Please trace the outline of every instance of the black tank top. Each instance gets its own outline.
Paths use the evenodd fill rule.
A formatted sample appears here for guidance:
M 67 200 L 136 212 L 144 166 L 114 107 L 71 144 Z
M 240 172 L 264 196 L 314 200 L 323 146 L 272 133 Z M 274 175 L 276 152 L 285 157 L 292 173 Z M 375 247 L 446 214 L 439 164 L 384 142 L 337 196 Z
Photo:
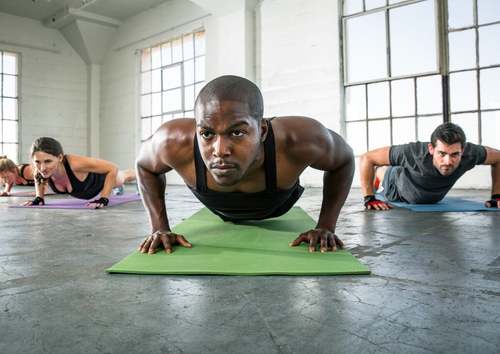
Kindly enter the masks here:
M 64 155 L 63 163 L 72 188 L 70 195 L 76 198 L 89 200 L 89 199 L 93 198 L 99 194 L 103 188 L 106 175 L 97 173 L 89 172 L 86 178 L 83 182 L 81 181 L 75 176 L 67 159 Z M 62 192 L 56 189 L 54 182 L 49 178 L 48 182 L 50 186 L 55 193 L 62 194 L 68 194 L 68 192 Z
M 35 184 L 35 180 L 33 179 L 29 179 L 24 176 L 24 170 L 30 165 L 28 164 L 22 164 L 21 166 L 20 164 L 19 176 L 26 180 L 27 184 L 26 185 L 30 186 L 34 186 Z
M 225 221 L 231 221 L 258 220 L 280 216 L 284 214 L 293 206 L 303 193 L 304 188 L 300 185 L 298 180 L 292 188 L 284 190 L 277 188 L 276 162 L 275 145 L 274 136 L 270 121 L 269 122 L 269 130 L 264 145 L 264 161 L 266 185 L 266 190 L 254 193 L 234 192 L 219 192 L 208 189 L 206 176 L 207 170 L 199 151 L 196 135 L 194 141 L 194 147 L 196 178 L 196 188 L 190 188 L 194 195 L 209 209 Z

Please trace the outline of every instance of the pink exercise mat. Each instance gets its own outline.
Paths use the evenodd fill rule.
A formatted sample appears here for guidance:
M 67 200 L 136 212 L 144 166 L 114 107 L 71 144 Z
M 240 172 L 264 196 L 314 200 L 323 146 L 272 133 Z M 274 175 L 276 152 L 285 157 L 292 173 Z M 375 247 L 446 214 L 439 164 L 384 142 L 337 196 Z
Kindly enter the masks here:
M 43 206 L 40 205 L 36 206 L 9 205 L 10 208 L 30 208 L 53 209 L 86 209 L 93 210 L 87 207 L 87 203 L 91 200 L 85 200 L 73 198 L 68 198 L 66 199 L 52 199 L 46 200 L 46 204 Z M 130 202 L 137 201 L 141 200 L 140 196 L 136 194 L 123 194 L 125 195 L 113 196 L 109 196 L 109 203 L 107 207 L 110 207 Z M 91 199 L 93 200 L 97 198 Z

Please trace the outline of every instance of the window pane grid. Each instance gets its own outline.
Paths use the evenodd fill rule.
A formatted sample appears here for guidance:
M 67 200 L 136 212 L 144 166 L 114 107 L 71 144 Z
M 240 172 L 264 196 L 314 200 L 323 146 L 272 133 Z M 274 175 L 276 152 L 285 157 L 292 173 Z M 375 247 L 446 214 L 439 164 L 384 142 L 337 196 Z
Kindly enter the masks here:
M 496 0 L 455 0 L 451 1 L 448 1 L 448 27 L 450 32 L 478 27 L 482 27 L 496 24 L 500 24 L 500 3 Z
M 459 28 L 453 28 L 449 27 L 448 29 L 448 33 L 454 33 L 468 30 L 473 29 L 479 28 L 483 28 L 500 24 L 500 21 L 497 21 L 493 22 L 483 24 L 473 25 L 472 25 Z
M 19 61 L 18 54 L 5 51 L 0 51 L 0 155 L 5 155 L 16 163 L 18 162 L 19 142 L 19 110 L 18 106 L 19 76 Z
M 346 121 L 348 138 L 355 138 L 354 129 L 361 127 L 361 136 L 366 141 L 362 144 L 356 142 L 355 154 L 362 154 L 361 147 L 364 146 L 368 149 L 373 149 L 382 146 L 382 143 L 389 145 L 401 143 L 404 138 L 413 141 L 418 139 L 422 132 L 426 132 L 429 125 L 426 121 L 432 122 L 434 128 L 439 124 L 434 124 L 437 118 L 442 123 L 442 103 L 439 101 L 435 108 L 425 108 L 426 104 L 424 98 L 420 104 L 415 92 L 425 91 L 429 90 L 429 84 L 422 84 L 420 89 L 417 83 L 420 79 L 433 81 L 435 88 L 441 90 L 440 77 L 436 75 L 428 75 L 424 76 L 415 76 L 403 79 L 394 79 L 373 83 L 345 85 L 346 90 Z M 387 114 L 381 114 L 375 117 L 370 111 L 369 97 L 370 87 L 374 88 L 374 84 L 383 90 L 382 96 L 376 94 L 373 100 L 378 104 L 381 100 L 385 101 L 382 110 Z M 407 106 L 403 114 L 399 106 L 401 91 L 401 83 L 406 87 L 407 95 L 406 100 Z M 357 112 L 353 114 L 353 108 L 358 108 Z M 424 140 L 429 140 L 430 134 Z M 431 90 L 431 95 L 436 95 Z M 419 107 L 423 112 L 419 113 Z M 376 111 L 381 109 L 377 107 Z
M 472 24 L 466 23 L 462 26 L 454 27 L 450 20 L 446 27 L 448 42 L 457 35 L 467 31 L 475 34 L 475 40 L 467 51 L 474 54 L 474 63 L 473 68 L 467 68 L 460 70 L 455 70 L 461 68 L 450 67 L 450 109 L 451 121 L 460 125 L 464 128 L 468 140 L 481 144 L 488 142 L 489 127 L 497 127 L 499 122 L 491 123 L 496 119 L 500 119 L 498 115 L 490 113 L 500 108 L 500 98 L 498 94 L 497 84 L 500 77 L 500 58 L 498 54 L 500 47 L 498 40 L 500 32 L 500 2 L 477 0 L 469 0 L 472 7 L 468 16 L 472 18 Z M 456 54 L 458 58 L 451 57 L 454 53 L 450 52 L 450 63 L 454 60 L 463 60 L 463 54 Z M 483 127 L 483 122 L 487 122 L 487 127 Z M 489 118 L 483 120 L 483 115 Z
M 364 18 L 385 12 L 386 18 L 392 13 L 408 13 L 410 8 L 417 9 L 442 4 L 436 0 L 407 1 L 393 0 L 382 1 L 374 0 L 344 0 L 342 18 L 344 58 L 344 117 L 348 141 L 358 145 L 355 153 L 363 153 L 361 146 L 369 150 L 382 142 L 398 140 L 398 130 L 405 126 L 403 133 L 428 140 L 429 130 L 446 119 L 464 125 L 470 132 L 470 140 L 479 143 L 491 143 L 491 129 L 500 127 L 500 91 L 497 87 L 500 80 L 500 13 L 500 1 L 490 0 L 456 0 L 447 2 L 448 23 L 436 21 L 436 30 L 441 28 L 445 35 L 447 59 L 435 57 L 444 63 L 441 73 L 437 67 L 426 72 L 411 71 L 395 67 L 393 51 L 408 46 L 407 42 L 396 48 L 391 48 L 397 41 L 393 40 L 395 26 L 389 20 L 385 29 L 386 43 L 380 42 L 379 46 L 388 45 L 385 60 L 387 75 L 382 75 L 379 67 L 373 68 L 377 73 L 362 74 L 356 67 L 357 62 L 348 51 L 357 45 L 349 42 L 357 39 L 356 32 L 370 32 L 359 24 Z M 376 83 L 389 82 L 388 88 L 378 89 Z M 378 26 L 375 30 L 380 32 L 382 22 L 365 21 Z M 436 53 L 441 53 L 440 43 L 436 43 Z M 367 91 L 365 100 L 361 94 L 362 88 Z M 399 24 L 399 28 L 407 28 L 404 21 Z M 378 60 L 379 54 L 375 53 L 370 57 Z M 442 12 L 434 10 L 435 19 Z M 413 91 L 408 81 L 414 81 Z M 359 135 L 354 134 L 354 129 L 359 129 Z M 403 59 L 402 64 L 406 65 L 410 62 Z M 363 141 L 351 142 L 350 138 Z M 383 137 L 374 136 L 383 133 Z M 450 98 L 443 102 L 445 96 Z M 375 129 L 376 135 L 370 130 Z M 410 7 L 417 4 L 422 6 Z
M 193 108 L 195 98 L 205 81 L 205 31 L 197 31 L 181 35 L 166 42 L 141 51 L 141 65 L 140 76 L 141 84 L 140 97 L 141 141 L 147 140 L 161 124 L 171 119 L 194 116 Z
M 343 17 L 346 18 L 356 17 L 364 14 L 378 11 L 382 9 L 390 9 L 421 2 L 427 0 L 343 0 Z
M 435 39 L 437 28 L 434 0 L 410 1 L 391 1 L 364 0 L 356 5 L 356 1 L 346 0 L 344 4 L 344 14 L 343 25 L 346 42 L 343 46 L 345 50 L 344 55 L 345 118 L 348 141 L 355 144 L 355 153 L 359 154 L 369 149 L 401 142 L 402 139 L 418 140 L 419 132 L 426 126 L 419 127 L 420 120 L 442 118 L 442 93 L 438 62 L 438 46 Z M 353 56 L 356 51 L 365 50 L 366 43 L 359 50 L 350 41 L 359 39 L 358 32 L 369 33 L 373 28 L 362 28 L 364 18 L 369 25 L 378 27 L 380 43 L 384 48 L 384 55 L 375 57 L 370 55 L 366 66 L 370 67 L 371 61 L 381 58 L 383 65 L 376 68 L 377 73 L 359 73 L 361 67 Z M 406 43 L 408 35 L 412 38 L 414 45 L 411 49 L 422 57 L 423 50 L 420 42 L 425 42 L 428 55 L 423 63 L 407 64 L 412 55 L 398 48 L 402 47 L 397 43 Z M 428 15 L 429 21 L 427 28 L 415 29 L 407 25 L 409 17 L 414 16 L 415 11 Z M 380 20 L 373 22 L 374 16 L 380 14 Z M 356 128 L 360 130 L 359 137 L 355 132 Z M 357 22 L 347 22 L 354 18 Z M 425 37 L 419 37 L 425 31 Z M 440 98 L 436 99 L 436 90 Z M 363 140 L 363 143 L 351 139 Z M 362 92 L 364 88 L 365 94 L 363 98 Z M 354 48 L 350 54 L 349 48 Z
M 470 69 L 452 70 L 449 71 L 450 74 L 455 73 L 470 71 L 476 71 L 479 69 L 484 70 L 482 69 L 500 68 L 500 64 L 495 64 L 497 65 L 490 65 L 482 66 L 479 68 Z

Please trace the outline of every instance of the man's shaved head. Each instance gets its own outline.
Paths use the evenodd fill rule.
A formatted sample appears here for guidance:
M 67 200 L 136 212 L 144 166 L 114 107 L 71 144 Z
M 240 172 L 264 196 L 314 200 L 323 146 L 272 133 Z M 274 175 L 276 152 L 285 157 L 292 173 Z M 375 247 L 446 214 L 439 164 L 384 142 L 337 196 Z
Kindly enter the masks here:
M 195 110 L 200 104 L 202 108 L 207 103 L 211 101 L 238 101 L 248 104 L 248 110 L 252 117 L 258 120 L 262 119 L 263 115 L 263 100 L 262 95 L 258 87 L 253 82 L 241 77 L 229 75 L 225 75 L 217 78 L 207 83 L 200 92 L 195 103 Z

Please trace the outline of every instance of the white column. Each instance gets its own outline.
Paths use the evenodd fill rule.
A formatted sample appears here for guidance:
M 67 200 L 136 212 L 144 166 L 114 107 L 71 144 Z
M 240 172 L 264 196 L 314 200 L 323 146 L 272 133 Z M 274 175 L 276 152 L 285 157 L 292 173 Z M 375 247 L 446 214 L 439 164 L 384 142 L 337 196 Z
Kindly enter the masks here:
M 100 151 L 100 93 L 101 65 L 93 64 L 88 64 L 88 91 L 87 122 L 88 120 L 87 129 L 87 155 L 94 157 L 99 157 Z
M 239 0 L 230 3 L 233 6 L 215 11 L 207 6 L 207 10 L 211 11 L 212 15 L 207 21 L 206 25 L 207 37 L 207 42 L 206 73 L 207 81 L 219 76 L 229 74 L 245 77 L 255 82 L 255 61 L 256 57 L 255 44 L 255 0 Z

